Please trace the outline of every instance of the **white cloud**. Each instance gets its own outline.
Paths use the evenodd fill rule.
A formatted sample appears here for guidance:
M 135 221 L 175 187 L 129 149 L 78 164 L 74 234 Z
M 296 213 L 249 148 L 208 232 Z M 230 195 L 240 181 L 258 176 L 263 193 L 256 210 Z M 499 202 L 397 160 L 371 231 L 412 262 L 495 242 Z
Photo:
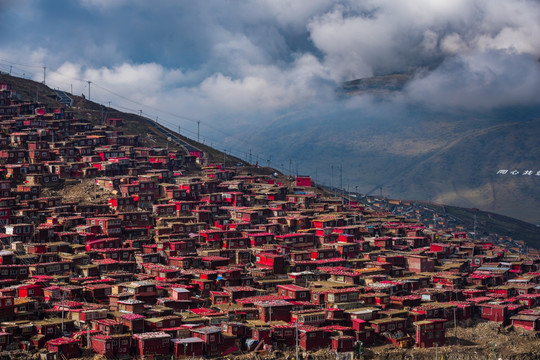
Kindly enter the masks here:
M 459 34 L 455 33 L 451 33 L 443 38 L 440 46 L 443 51 L 449 54 L 460 54 L 468 52 L 468 47 Z
M 481 112 L 507 106 L 526 105 L 540 105 L 536 90 L 540 87 L 540 67 L 535 58 L 528 55 L 508 54 L 503 51 L 492 51 L 486 52 L 479 52 L 457 56 L 447 59 L 439 68 L 423 77 L 417 79 L 410 83 L 407 89 L 408 100 L 414 103 L 426 105 L 430 108 L 449 111 L 458 110 L 465 110 Z

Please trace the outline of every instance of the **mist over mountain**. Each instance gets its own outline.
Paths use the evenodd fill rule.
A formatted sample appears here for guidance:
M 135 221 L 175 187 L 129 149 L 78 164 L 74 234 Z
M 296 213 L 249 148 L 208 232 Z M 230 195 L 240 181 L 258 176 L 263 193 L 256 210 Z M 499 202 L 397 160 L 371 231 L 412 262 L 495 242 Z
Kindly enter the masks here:
M 540 108 L 533 107 L 506 108 L 484 114 L 441 114 L 416 106 L 395 108 L 381 99 L 377 104 L 381 110 L 378 114 L 374 108 L 370 108 L 311 115 L 309 127 L 305 127 L 306 118 L 290 116 L 270 124 L 253 136 L 267 145 L 270 153 L 287 153 L 293 161 L 292 170 L 318 177 L 317 181 L 355 191 L 356 185 L 362 194 L 383 187 L 383 195 L 399 198 L 426 200 L 468 207 L 476 207 L 537 223 L 540 219 L 537 210 L 540 204 L 538 166 L 539 150 L 537 138 L 540 131 Z M 496 174 L 500 169 L 517 170 L 521 173 L 517 176 Z M 274 161 L 283 164 L 283 170 L 288 171 L 289 160 L 282 157 Z M 534 170 L 534 175 L 522 175 L 527 170 Z
M 443 65 L 435 70 L 408 74 L 397 74 L 367 78 L 346 83 L 339 91 L 341 98 L 330 105 L 324 104 L 283 116 L 269 123 L 258 132 L 250 130 L 251 136 L 265 146 L 269 153 L 285 155 L 274 160 L 287 171 L 292 160 L 292 172 L 309 173 L 325 184 L 363 193 L 383 190 L 384 195 L 398 198 L 418 199 L 467 207 L 476 207 L 536 223 L 540 223 L 540 175 L 538 137 L 540 133 L 540 106 L 535 102 L 532 78 L 512 79 L 515 69 L 509 63 L 502 74 L 488 80 L 487 71 L 481 73 L 471 72 L 467 74 L 445 73 L 444 68 L 455 65 Z M 435 89 L 431 92 L 426 91 L 425 101 L 414 101 L 421 98 L 419 90 L 432 83 L 429 78 L 443 79 L 446 83 L 459 84 L 460 88 L 436 95 Z M 523 83 L 523 94 L 511 94 L 504 89 L 505 81 L 515 90 L 514 84 Z M 538 63 L 531 62 L 529 76 L 538 77 Z M 482 88 L 477 83 L 479 76 L 486 79 Z M 504 61 L 520 63 L 529 59 L 516 59 Z M 531 81 L 531 88 L 525 89 L 527 81 Z

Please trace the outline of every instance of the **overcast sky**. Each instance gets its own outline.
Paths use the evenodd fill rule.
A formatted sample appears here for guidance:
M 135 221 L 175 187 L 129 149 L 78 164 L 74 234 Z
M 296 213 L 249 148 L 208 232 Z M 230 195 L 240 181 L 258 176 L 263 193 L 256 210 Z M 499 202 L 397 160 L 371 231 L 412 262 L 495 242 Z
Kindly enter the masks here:
M 402 94 L 394 99 L 397 104 L 417 104 L 436 109 L 488 110 L 502 106 L 523 105 L 538 105 L 540 84 L 540 3 L 536 1 L 490 0 L 349 0 L 256 0 L 250 1 L 218 0 L 212 1 L 148 0 L 0 0 L 0 70 L 43 81 L 43 66 L 47 66 L 47 85 L 77 93 L 88 93 L 87 81 L 91 81 L 91 99 L 123 109 L 142 110 L 149 116 L 158 117 L 175 130 L 179 124 L 193 136 L 197 120 L 201 121 L 201 133 L 209 134 L 207 142 L 215 141 L 218 133 L 230 134 L 238 125 L 253 125 L 321 106 L 337 106 L 336 88 L 344 81 L 375 75 L 414 71 L 417 75 Z M 366 106 L 366 99 L 348 99 L 346 107 L 354 109 L 356 103 Z

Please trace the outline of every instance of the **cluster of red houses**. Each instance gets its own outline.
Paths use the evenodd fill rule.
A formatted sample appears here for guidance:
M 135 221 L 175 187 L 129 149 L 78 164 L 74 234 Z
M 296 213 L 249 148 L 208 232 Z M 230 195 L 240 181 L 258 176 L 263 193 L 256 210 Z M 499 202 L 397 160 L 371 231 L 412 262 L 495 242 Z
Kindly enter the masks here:
M 455 321 L 478 318 L 537 331 L 540 324 L 539 259 L 514 254 L 490 242 L 470 240 L 463 233 L 442 229 L 428 229 L 417 221 L 333 197 L 326 197 L 312 187 L 310 178 L 298 177 L 296 183 L 285 184 L 268 175 L 236 175 L 236 170 L 217 165 L 200 166 L 202 153 L 143 147 L 139 137 L 122 133 L 122 119 L 108 119 L 104 125 L 93 125 L 62 109 L 50 111 L 13 103 L 10 86 L 3 84 L 0 102 L 0 229 L 0 350 L 47 348 L 51 356 L 76 357 L 86 348 L 109 358 L 171 354 L 176 357 L 213 356 L 299 346 L 305 352 L 327 347 L 337 352 L 354 352 L 364 347 L 388 342 L 400 347 L 445 345 L 447 326 Z M 92 178 L 96 186 L 111 194 L 104 202 L 73 203 L 60 196 L 44 196 L 68 180 Z

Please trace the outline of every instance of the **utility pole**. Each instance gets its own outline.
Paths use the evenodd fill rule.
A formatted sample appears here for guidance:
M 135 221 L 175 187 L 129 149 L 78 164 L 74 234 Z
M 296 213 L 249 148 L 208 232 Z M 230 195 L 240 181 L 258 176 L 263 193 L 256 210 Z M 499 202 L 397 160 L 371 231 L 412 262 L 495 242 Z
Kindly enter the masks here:
M 10 65 L 10 69 L 9 73 L 11 76 L 12 70 L 12 65 Z
M 64 336 L 64 303 L 65 292 L 61 289 L 62 293 L 62 306 L 61 323 L 61 328 L 62 336 Z
M 139 111 L 139 116 L 143 117 L 142 116 L 143 111 L 141 108 Z
M 251 164 L 252 162 L 252 150 L 250 147 L 249 152 L 249 159 L 248 163 Z
M 178 129 L 178 135 L 180 135 L 181 131 L 181 127 L 179 124 Z
M 299 341 L 298 324 L 298 317 L 297 320 L 295 323 L 295 328 L 296 346 L 296 353 L 295 360 L 299 360 Z
M 199 142 L 200 134 L 200 121 L 197 121 L 197 142 Z
M 292 173 L 291 167 L 292 165 L 292 161 L 293 160 L 289 159 L 289 177 L 291 177 Z
M 348 191 L 347 189 L 348 195 L 348 208 L 350 211 L 351 207 L 351 197 L 350 188 L 350 184 L 348 184 Z
M 87 81 L 88 85 L 88 100 L 92 99 L 91 98 L 91 81 Z
M 343 186 L 342 168 L 342 166 L 340 163 L 340 188 L 342 195 L 344 191 Z
M 457 328 L 456 311 L 456 307 L 454 307 L 454 336 L 456 340 L 456 344 L 457 342 Z
M 111 101 L 108 101 L 108 107 L 110 110 L 111 106 Z
M 329 190 L 333 192 L 333 165 L 331 165 L 331 185 L 330 187 L 332 188 Z
M 43 67 L 44 73 L 44 78 L 43 83 L 45 86 L 46 82 L 46 66 Z
M 475 210 L 474 219 L 474 232 L 473 239 L 476 240 L 476 235 L 477 219 L 477 215 Z

